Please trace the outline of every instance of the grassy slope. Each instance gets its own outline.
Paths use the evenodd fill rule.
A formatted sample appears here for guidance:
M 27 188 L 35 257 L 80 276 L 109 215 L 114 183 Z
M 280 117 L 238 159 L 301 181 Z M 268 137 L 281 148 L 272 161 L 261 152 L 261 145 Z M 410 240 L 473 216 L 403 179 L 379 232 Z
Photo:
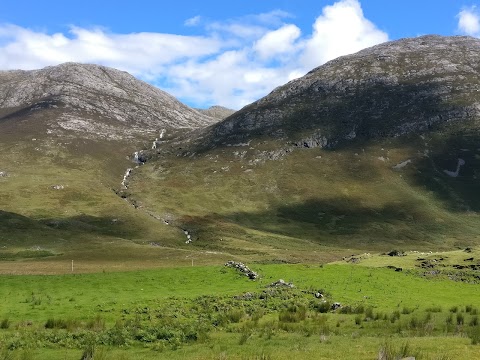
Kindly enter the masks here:
M 136 144 L 111 141 L 106 142 L 77 139 L 50 139 L 40 135 L 34 140 L 21 136 L 14 138 L 11 133 L 0 136 L 0 171 L 7 172 L 8 176 L 0 178 L 0 258 L 14 261 L 0 261 L 0 271 L 10 273 L 54 273 L 70 271 L 70 260 L 76 260 L 76 271 L 97 271 L 115 269 L 139 268 L 171 265 L 183 260 L 189 265 L 191 252 L 174 248 L 179 244 L 183 244 L 183 233 L 178 229 L 166 226 L 145 213 L 136 209 L 113 192 L 119 188 L 125 169 L 134 165 L 127 157 L 135 148 Z M 196 263 L 209 262 L 218 257 L 214 254 L 197 253 Z M 62 185 L 64 189 L 54 190 L 53 185 Z
M 68 271 L 71 259 L 78 262 L 77 271 L 155 267 L 190 262 L 193 256 L 198 264 L 219 263 L 232 257 L 252 261 L 301 262 L 329 262 L 359 251 L 383 251 L 399 248 L 410 250 L 436 250 L 478 244 L 479 225 L 476 212 L 480 207 L 477 193 L 480 157 L 476 122 L 454 125 L 421 137 L 417 135 L 367 143 L 357 140 L 334 151 L 318 149 L 296 149 L 278 160 L 269 160 L 273 149 L 285 148 L 287 142 L 255 139 L 247 146 L 222 147 L 188 156 L 176 156 L 160 148 L 158 158 L 134 170 L 126 196 L 142 208 L 135 209 L 115 194 L 126 168 L 134 165 L 125 157 L 140 147 L 149 147 L 142 140 L 127 142 L 81 140 L 72 138 L 56 139 L 24 124 L 16 128 L 11 121 L 12 128 L 0 135 L 0 171 L 8 171 L 9 177 L 0 177 L 0 239 L 2 243 L 0 258 L 17 261 L 0 261 L 0 272 L 52 273 Z M 458 178 L 450 178 L 443 173 L 444 169 L 454 170 L 459 156 L 467 161 Z M 194 238 L 193 244 L 186 245 L 183 229 L 188 229 Z M 408 159 L 413 161 L 400 171 L 392 170 L 393 166 Z M 51 185 L 64 185 L 64 190 L 54 190 Z M 172 219 L 170 227 L 163 223 L 162 218 Z M 30 250 L 39 248 L 45 251 L 35 254 Z M 34 141 L 29 131 L 39 133 Z M 50 252 L 56 256 L 43 257 Z
M 384 251 L 399 248 L 418 250 L 450 249 L 456 246 L 464 247 L 479 242 L 478 217 L 476 213 L 478 198 L 478 185 L 477 174 L 480 155 L 475 143 L 477 136 L 464 137 L 452 127 L 429 136 L 415 135 L 365 144 L 359 141 L 334 151 L 315 149 L 298 149 L 279 160 L 258 161 L 260 152 L 282 147 L 281 143 L 254 141 L 249 146 L 225 147 L 185 157 L 171 156 L 160 151 L 158 159 L 140 168 L 134 175 L 129 192 L 132 198 L 157 214 L 175 214 L 177 225 L 189 229 L 195 236 L 194 247 L 221 251 L 243 253 L 248 256 L 290 261 L 326 261 L 346 253 L 359 250 Z M 468 159 L 458 178 L 451 178 L 443 173 L 444 169 L 454 169 L 459 156 Z M 391 167 L 409 159 L 413 161 L 399 171 Z M 237 154 L 247 152 L 241 160 Z M 320 255 L 330 253 L 328 259 Z

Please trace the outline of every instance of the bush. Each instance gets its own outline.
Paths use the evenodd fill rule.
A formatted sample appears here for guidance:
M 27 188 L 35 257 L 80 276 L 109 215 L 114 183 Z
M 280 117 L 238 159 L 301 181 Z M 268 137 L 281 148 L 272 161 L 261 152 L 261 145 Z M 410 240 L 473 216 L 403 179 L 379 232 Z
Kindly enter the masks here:
M 403 307 L 402 312 L 402 314 L 406 315 L 410 314 L 415 310 L 407 307 Z
M 322 302 L 317 302 L 311 307 L 318 312 L 322 313 L 326 313 L 330 311 L 331 309 L 331 303 L 328 301 L 320 301 Z M 342 310 L 343 308 L 339 309 Z
M 395 321 L 400 319 L 400 312 L 397 310 L 395 311 L 391 314 L 389 318 L 391 323 L 394 323 Z
M 7 329 L 9 328 L 11 323 L 10 322 L 8 318 L 3 319 L 0 323 L 0 329 Z
M 285 310 L 280 312 L 279 315 L 279 321 L 281 322 L 294 323 L 299 322 L 306 319 L 306 307 L 302 306 L 293 305 L 291 306 Z
M 472 328 L 469 334 L 470 340 L 471 338 L 471 343 L 472 345 L 476 345 L 480 344 L 480 327 L 478 326 L 476 326 Z
M 448 310 L 452 313 L 457 313 L 458 311 L 458 306 L 453 306 Z
M 66 329 L 67 327 L 67 323 L 65 320 L 59 319 L 49 318 L 45 324 L 45 328 L 48 329 Z
M 379 351 L 378 360 L 396 360 L 411 357 L 419 359 L 422 356 L 418 350 L 412 349 L 408 342 L 401 345 L 398 348 L 396 347 L 388 341 L 386 341 Z
M 372 307 L 368 307 L 367 309 L 366 307 L 365 314 L 365 318 L 368 319 L 375 319 L 376 315 L 374 315 L 373 310 L 373 308 Z
M 245 315 L 245 313 L 243 309 L 231 309 L 226 313 L 226 317 L 229 322 L 234 323 L 239 323 Z
M 463 325 L 464 323 L 464 315 L 461 313 L 457 313 L 456 315 L 456 319 L 457 325 Z

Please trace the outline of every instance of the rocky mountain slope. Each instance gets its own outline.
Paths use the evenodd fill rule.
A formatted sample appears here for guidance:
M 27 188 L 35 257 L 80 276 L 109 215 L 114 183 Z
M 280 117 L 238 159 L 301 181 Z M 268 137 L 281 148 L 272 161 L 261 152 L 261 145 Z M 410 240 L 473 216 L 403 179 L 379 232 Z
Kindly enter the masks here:
M 480 40 L 469 37 L 446 37 L 430 35 L 384 43 L 348 56 L 343 56 L 313 70 L 303 77 L 292 81 L 276 89 L 267 96 L 237 112 L 233 116 L 211 128 L 212 141 L 217 143 L 243 140 L 263 136 L 285 138 L 300 146 L 336 147 L 355 138 L 368 139 L 388 136 L 393 137 L 414 132 L 425 132 L 440 124 L 477 118 L 480 112 Z
M 0 71 L 0 118 L 2 127 L 9 120 L 10 126 L 19 125 L 14 123 L 17 119 L 26 120 L 33 117 L 38 121 L 43 121 L 43 132 L 64 137 L 69 134 L 75 137 L 113 139 L 120 140 L 159 131 L 161 129 L 191 129 L 205 126 L 213 123 L 217 120 L 188 107 L 163 91 L 135 78 L 128 73 L 103 66 L 73 63 L 67 63 L 32 71 Z M 26 124 L 34 137 L 32 124 Z
M 102 66 L 69 63 L 32 71 L 0 71 L 0 201 L 0 258 L 5 251 L 7 258 L 18 253 L 36 257 L 38 249 L 57 258 L 93 259 L 99 256 L 122 258 L 132 261 L 141 256 L 143 262 L 148 258 L 157 259 L 168 252 L 163 248 L 141 247 L 138 243 L 161 242 L 165 244 L 183 237 L 178 229 L 158 227 L 158 221 L 146 214 L 139 212 L 114 192 L 120 188 L 126 170 L 137 166 L 138 150 L 151 148 L 153 140 L 181 134 L 218 121 L 184 105 L 168 94 L 135 78 L 127 73 Z
M 280 257 L 313 256 L 317 245 L 337 248 L 385 249 L 395 247 L 460 246 L 480 242 L 477 212 L 480 208 L 479 186 L 480 172 L 480 64 L 480 40 L 468 37 L 424 36 L 385 43 L 332 61 L 276 89 L 272 93 L 235 113 L 223 121 L 166 143 L 151 153 L 151 160 L 136 173 L 127 194 L 146 209 L 188 230 L 194 240 L 191 245 L 233 252 L 240 248 Z

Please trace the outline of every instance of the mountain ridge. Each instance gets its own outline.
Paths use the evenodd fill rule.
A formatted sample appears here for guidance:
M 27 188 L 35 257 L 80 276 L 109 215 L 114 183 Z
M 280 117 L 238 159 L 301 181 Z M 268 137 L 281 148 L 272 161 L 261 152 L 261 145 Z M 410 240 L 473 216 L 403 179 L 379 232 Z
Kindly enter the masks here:
M 412 132 L 426 130 L 432 126 L 453 120 L 477 117 L 480 113 L 480 101 L 472 96 L 467 107 L 465 94 L 480 91 L 479 82 L 480 40 L 466 36 L 445 37 L 433 35 L 397 40 L 377 45 L 354 54 L 342 56 L 312 70 L 304 76 L 278 87 L 265 97 L 243 108 L 223 121 L 210 127 L 206 135 L 215 143 L 243 141 L 253 134 L 289 138 L 300 145 L 306 132 L 310 133 L 310 141 L 317 146 L 332 147 L 357 137 L 395 136 Z M 395 116 L 389 120 L 377 121 L 388 115 Z M 461 71 L 461 76 L 455 76 Z
M 137 136 L 164 128 L 171 130 L 182 128 L 188 130 L 212 124 L 217 120 L 188 107 L 167 93 L 134 77 L 126 72 L 98 65 L 73 63 L 65 63 L 60 65 L 30 71 L 16 70 L 0 72 L 0 96 L 1 118 L 6 119 L 30 115 L 37 110 L 48 110 L 57 114 L 59 121 L 53 121 L 54 116 L 45 124 L 51 132 L 59 134 L 72 131 L 77 135 L 94 138 L 100 135 L 106 139 Z M 60 107 L 64 111 L 57 111 Z

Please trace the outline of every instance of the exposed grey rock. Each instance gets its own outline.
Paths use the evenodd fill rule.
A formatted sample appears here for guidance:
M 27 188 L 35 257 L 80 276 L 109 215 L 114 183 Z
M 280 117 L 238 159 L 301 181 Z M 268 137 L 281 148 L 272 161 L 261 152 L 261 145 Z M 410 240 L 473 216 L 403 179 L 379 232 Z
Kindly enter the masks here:
M 141 151 L 136 151 L 133 155 L 133 161 L 138 164 L 144 164 L 148 159 L 150 155 L 147 151 L 143 150 L 139 150 Z
M 49 133 L 75 132 L 77 136 L 91 138 L 119 139 L 155 131 L 160 128 L 169 129 L 193 129 L 210 125 L 218 120 L 188 107 L 163 91 L 137 79 L 128 73 L 107 67 L 96 65 L 72 63 L 67 63 L 31 71 L 0 71 L 0 106 L 3 116 L 13 116 L 33 114 L 41 110 L 48 110 L 55 114 L 49 121 Z
M 407 160 L 402 162 L 392 167 L 395 170 L 400 170 L 402 169 L 410 163 L 413 161 L 410 159 Z
M 8 175 L 9 174 L 5 171 L 0 171 L 0 177 L 7 177 Z
M 342 306 L 341 303 L 337 302 L 335 302 L 331 305 L 331 309 L 335 311 L 336 310 Z
M 407 133 L 427 131 L 436 125 L 471 119 L 480 115 L 480 73 L 477 68 L 480 61 L 480 39 L 462 36 L 447 37 L 439 36 L 422 36 L 389 42 L 366 49 L 354 54 L 337 58 L 313 70 L 306 75 L 277 88 L 265 97 L 247 106 L 204 132 L 210 134 L 210 139 L 214 144 L 245 142 L 257 137 L 285 138 L 297 146 L 310 148 L 319 147 L 335 148 L 354 139 L 366 139 L 384 137 L 396 137 Z
M 244 264 L 240 262 L 236 262 L 231 260 L 224 265 L 227 267 L 231 267 L 236 269 L 245 275 L 249 277 L 249 279 L 253 280 L 257 279 L 259 275 L 255 272 L 250 269 L 249 267 Z
M 294 288 L 295 286 L 294 284 L 290 282 L 286 282 L 282 279 L 278 279 L 280 280 L 274 282 L 267 286 L 272 287 L 281 287 Z
M 64 185 L 53 185 L 52 184 L 51 189 L 56 190 L 62 190 L 64 189 Z

